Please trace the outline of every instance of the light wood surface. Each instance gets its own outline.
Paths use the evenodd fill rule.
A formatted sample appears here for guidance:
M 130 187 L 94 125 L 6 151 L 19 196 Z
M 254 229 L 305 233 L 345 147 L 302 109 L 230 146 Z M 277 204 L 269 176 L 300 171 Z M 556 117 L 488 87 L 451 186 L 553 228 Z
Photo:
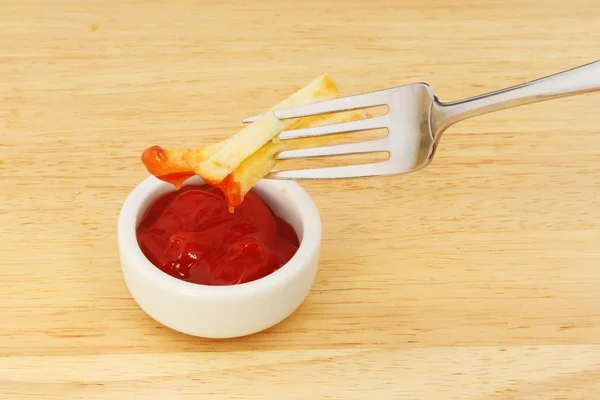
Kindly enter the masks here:
M 330 72 L 347 94 L 421 81 L 429 82 L 443 100 L 453 100 L 516 84 L 598 59 L 600 11 L 596 0 L 545 1 L 329 0 L 280 1 L 150 1 L 0 0 L 0 399 L 132 399 L 134 394 L 144 398 L 184 399 L 592 399 L 600 397 L 600 168 L 599 95 L 592 94 L 504 111 L 463 122 L 446 132 L 433 165 L 407 176 L 350 181 L 302 183 L 318 203 L 324 226 L 322 263 L 314 289 L 298 311 L 276 327 L 248 338 L 220 341 L 189 337 L 160 326 L 137 307 L 124 285 L 118 260 L 115 231 L 118 211 L 129 191 L 147 175 L 138 157 L 148 145 L 185 146 L 211 143 L 237 132 L 242 118 L 263 111 L 322 72 Z

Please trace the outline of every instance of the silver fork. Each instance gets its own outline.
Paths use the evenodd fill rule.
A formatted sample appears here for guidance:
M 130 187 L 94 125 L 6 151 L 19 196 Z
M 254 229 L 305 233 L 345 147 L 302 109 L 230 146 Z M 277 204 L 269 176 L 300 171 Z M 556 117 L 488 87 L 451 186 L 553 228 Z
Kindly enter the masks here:
M 354 143 L 285 151 L 278 154 L 276 158 L 281 160 L 365 153 L 388 152 L 389 157 L 386 161 L 371 163 L 309 169 L 281 171 L 273 170 L 266 179 L 338 179 L 400 174 L 411 172 L 427 166 L 433 158 L 443 132 L 452 125 L 462 120 L 495 111 L 556 98 L 592 92 L 600 90 L 600 60 L 576 68 L 515 86 L 459 101 L 446 103 L 441 102 L 427 83 L 417 83 L 379 91 L 319 102 L 274 112 L 277 118 L 286 119 L 387 105 L 388 110 L 385 115 L 349 122 L 284 131 L 278 137 L 282 139 L 304 138 L 386 128 L 389 134 L 383 138 Z M 246 118 L 243 122 L 252 122 L 260 116 Z

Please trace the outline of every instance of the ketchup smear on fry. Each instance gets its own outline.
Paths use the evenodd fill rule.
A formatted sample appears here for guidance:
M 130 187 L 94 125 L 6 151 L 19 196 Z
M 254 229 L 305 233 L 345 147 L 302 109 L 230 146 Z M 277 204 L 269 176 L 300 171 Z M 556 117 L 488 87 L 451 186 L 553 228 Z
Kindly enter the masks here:
M 253 192 L 249 192 L 233 214 L 229 212 L 227 203 L 221 189 L 207 185 L 187 185 L 180 189 L 161 196 L 150 205 L 137 228 L 137 237 L 141 250 L 152 264 L 171 276 L 193 283 L 208 285 L 233 285 L 252 281 L 266 276 L 280 268 L 290 260 L 299 247 L 299 241 L 293 228 L 286 222 L 272 213 L 266 204 Z

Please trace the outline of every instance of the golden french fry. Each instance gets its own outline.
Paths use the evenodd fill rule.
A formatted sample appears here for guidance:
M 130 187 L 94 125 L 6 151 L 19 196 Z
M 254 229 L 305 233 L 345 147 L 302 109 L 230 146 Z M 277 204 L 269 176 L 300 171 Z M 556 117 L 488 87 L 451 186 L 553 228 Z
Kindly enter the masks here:
M 280 151 L 322 146 L 334 143 L 339 135 L 280 141 L 276 136 L 282 131 L 351 121 L 372 117 L 367 113 L 360 111 L 350 111 L 281 121 L 273 116 L 273 110 L 287 108 L 333 98 L 339 95 L 336 85 L 327 75 L 323 74 L 285 100 L 273 107 L 263 116 L 243 129 L 236 135 L 224 141 L 205 147 L 182 149 L 164 149 L 158 146 L 153 146 L 145 150 L 142 155 L 142 161 L 151 174 L 164 181 L 172 183 L 178 190 L 186 179 L 196 174 L 202 177 L 207 183 L 218 187 L 223 191 L 231 210 L 243 202 L 244 197 L 258 181 L 267 175 L 276 165 L 275 157 Z
M 283 101 L 274 106 L 253 123 L 247 125 L 234 136 L 224 142 L 223 146 L 213 154 L 201 162 L 195 167 L 194 172 L 211 184 L 218 185 L 230 174 L 247 158 L 280 133 L 298 121 L 297 119 L 280 120 L 274 116 L 274 110 L 289 108 L 335 98 L 339 95 L 338 89 L 333 81 L 326 73 L 315 79 Z

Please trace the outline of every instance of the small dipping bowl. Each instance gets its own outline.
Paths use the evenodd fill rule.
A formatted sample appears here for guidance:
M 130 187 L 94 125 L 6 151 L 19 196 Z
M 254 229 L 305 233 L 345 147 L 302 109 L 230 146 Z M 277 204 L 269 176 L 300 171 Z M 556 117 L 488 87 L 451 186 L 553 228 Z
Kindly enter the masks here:
M 300 245 L 294 256 L 278 270 L 258 280 L 230 286 L 210 286 L 187 282 L 168 275 L 152 264 L 142 252 L 137 240 L 136 229 L 146 210 L 159 196 L 174 190 L 173 186 L 151 176 L 139 184 L 128 196 L 121 210 L 118 222 L 118 243 L 122 270 L 128 290 L 141 309 L 158 322 L 172 329 L 190 335 L 208 338 L 229 338 L 249 335 L 266 329 L 280 322 L 293 313 L 306 297 L 314 281 L 318 267 L 321 237 L 321 222 L 317 208 L 306 191 L 297 183 L 289 181 L 261 180 L 252 190 L 269 206 L 273 213 L 287 221 L 296 231 Z M 204 184 L 200 177 L 192 177 L 185 184 Z

